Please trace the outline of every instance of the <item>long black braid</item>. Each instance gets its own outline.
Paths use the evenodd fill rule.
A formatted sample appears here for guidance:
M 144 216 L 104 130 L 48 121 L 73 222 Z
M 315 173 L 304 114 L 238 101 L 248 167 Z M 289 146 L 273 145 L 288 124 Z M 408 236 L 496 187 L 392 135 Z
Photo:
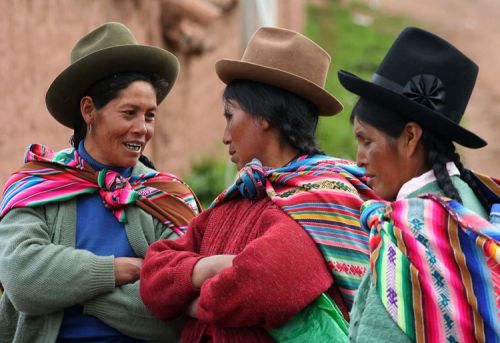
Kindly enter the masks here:
M 449 175 L 446 164 L 450 161 L 452 161 L 455 154 L 455 147 L 452 142 L 448 141 L 446 142 L 437 138 L 428 130 L 424 130 L 422 140 L 424 148 L 427 166 L 431 167 L 433 171 L 439 186 L 443 191 L 446 196 L 462 203 L 462 200 L 458 191 L 453 184 Z
M 464 167 L 461 161 L 459 153 L 455 153 L 452 160 L 460 171 L 460 178 L 469 185 L 479 200 L 481 204 L 485 209 L 489 213 L 493 204 L 493 202 L 489 200 L 484 191 L 481 189 L 476 180 L 472 175 L 472 172 L 468 169 Z

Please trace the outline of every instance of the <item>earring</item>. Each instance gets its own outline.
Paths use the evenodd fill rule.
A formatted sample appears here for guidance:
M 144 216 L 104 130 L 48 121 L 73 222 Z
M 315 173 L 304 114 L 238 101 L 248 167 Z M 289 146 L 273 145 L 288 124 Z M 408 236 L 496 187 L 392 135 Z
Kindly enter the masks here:
M 88 127 L 88 133 L 91 133 L 92 129 L 92 124 L 89 124 Z

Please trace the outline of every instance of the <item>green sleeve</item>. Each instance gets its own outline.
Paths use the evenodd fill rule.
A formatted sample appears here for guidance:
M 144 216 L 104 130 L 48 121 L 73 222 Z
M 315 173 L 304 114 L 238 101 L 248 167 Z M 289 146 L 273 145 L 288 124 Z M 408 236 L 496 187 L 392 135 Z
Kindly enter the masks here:
M 153 316 L 143 303 L 140 294 L 140 280 L 132 284 L 128 284 L 118 287 L 111 293 L 103 294 L 88 301 L 84 305 L 84 313 L 95 316 L 102 321 L 126 335 L 136 338 L 151 341 L 158 341 L 169 342 L 179 340 L 184 318 L 180 318 L 169 322 L 163 322 Z M 154 226 L 154 233 L 151 233 L 158 239 L 172 239 L 178 236 L 155 219 L 152 224 L 142 222 L 143 226 L 147 225 Z M 147 231 L 147 228 L 143 227 L 141 229 Z M 132 218 L 131 222 L 136 222 Z
M 142 301 L 139 294 L 139 280 L 138 282 L 117 287 L 114 292 L 100 296 L 91 300 L 84 305 L 84 314 L 92 315 L 126 335 L 136 338 L 151 341 L 155 341 L 172 342 L 180 339 L 180 335 L 184 319 L 182 318 L 167 322 L 163 322 L 153 316 L 145 306 Z
M 67 307 L 83 302 L 100 294 L 110 292 L 114 289 L 114 262 L 112 256 L 97 256 L 87 251 L 52 243 L 50 231 L 46 222 L 45 207 L 12 209 L 0 222 L 0 279 L 13 305 L 18 311 L 33 315 L 42 315 L 61 310 Z M 62 216 L 66 219 L 59 221 L 56 225 L 76 226 L 69 220 L 69 216 Z

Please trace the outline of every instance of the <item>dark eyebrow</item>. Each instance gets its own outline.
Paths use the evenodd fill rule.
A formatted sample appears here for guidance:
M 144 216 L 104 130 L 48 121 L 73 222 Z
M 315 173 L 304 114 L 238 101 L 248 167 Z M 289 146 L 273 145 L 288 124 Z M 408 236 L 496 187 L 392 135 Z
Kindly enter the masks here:
M 120 106 L 121 110 L 123 108 L 131 108 L 135 110 L 139 109 L 141 107 L 136 105 L 135 105 L 132 103 L 125 103 Z M 157 104 L 156 106 L 149 108 L 148 111 L 157 110 L 158 108 Z
M 363 130 L 361 129 L 357 130 L 354 133 L 356 137 L 360 138 L 364 138 L 365 135 Z

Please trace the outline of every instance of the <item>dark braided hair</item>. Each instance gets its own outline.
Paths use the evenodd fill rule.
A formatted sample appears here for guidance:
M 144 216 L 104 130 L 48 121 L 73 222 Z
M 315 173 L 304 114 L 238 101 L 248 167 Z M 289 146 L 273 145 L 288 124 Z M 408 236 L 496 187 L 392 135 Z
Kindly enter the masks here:
M 114 74 L 98 81 L 88 88 L 83 96 L 87 96 L 91 97 L 97 110 L 99 110 L 112 100 L 116 98 L 122 90 L 126 88 L 135 81 L 144 81 L 150 83 L 155 90 L 157 99 L 161 97 L 168 88 L 168 82 L 156 75 L 133 72 L 123 73 Z M 74 127 L 74 133 L 70 140 L 71 145 L 76 149 L 77 149 L 81 141 L 85 138 L 87 131 L 87 126 L 80 112 L 78 113 Z M 145 155 L 141 155 L 139 161 L 148 167 L 154 169 L 156 169 L 152 161 L 148 159 Z
M 482 190 L 473 176 L 471 171 L 463 166 L 458 153 L 455 153 L 452 160 L 455 164 L 459 170 L 461 175 L 461 179 L 469 185 L 478 198 L 481 204 L 486 210 L 489 214 L 494 203 L 490 200 L 488 198 Z
M 460 178 L 469 185 L 485 209 L 489 212 L 492 205 L 489 201 L 472 176 L 470 171 L 464 168 L 453 142 L 436 135 L 431 131 L 423 128 L 423 133 L 422 142 L 424 149 L 427 167 L 432 169 L 438 184 L 446 196 L 462 203 L 462 200 L 457 189 L 453 184 L 447 170 L 446 164 L 451 161 L 456 165 L 460 172 Z M 355 117 L 393 138 L 398 138 L 401 134 L 405 126 L 410 120 L 393 110 L 386 108 L 366 99 L 360 98 L 354 107 L 350 119 L 352 124 Z
M 438 184 L 441 189 L 443 190 L 445 195 L 461 203 L 463 202 L 457 190 L 453 184 L 449 175 L 446 164 L 448 162 L 453 160 L 455 154 L 455 145 L 450 141 L 440 140 L 429 131 L 424 129 L 423 134 L 422 141 L 424 148 L 426 161 L 426 165 L 432 168 Z
M 323 153 L 318 147 L 315 140 L 315 134 L 318 122 L 318 109 L 313 103 L 295 94 L 281 88 L 254 81 L 237 79 L 230 82 L 225 89 L 223 95 L 223 100 L 233 99 L 237 101 L 244 111 L 256 117 L 260 117 L 265 119 L 269 122 L 271 127 L 278 130 L 283 141 L 289 144 L 301 154 L 305 154 L 310 155 Z

